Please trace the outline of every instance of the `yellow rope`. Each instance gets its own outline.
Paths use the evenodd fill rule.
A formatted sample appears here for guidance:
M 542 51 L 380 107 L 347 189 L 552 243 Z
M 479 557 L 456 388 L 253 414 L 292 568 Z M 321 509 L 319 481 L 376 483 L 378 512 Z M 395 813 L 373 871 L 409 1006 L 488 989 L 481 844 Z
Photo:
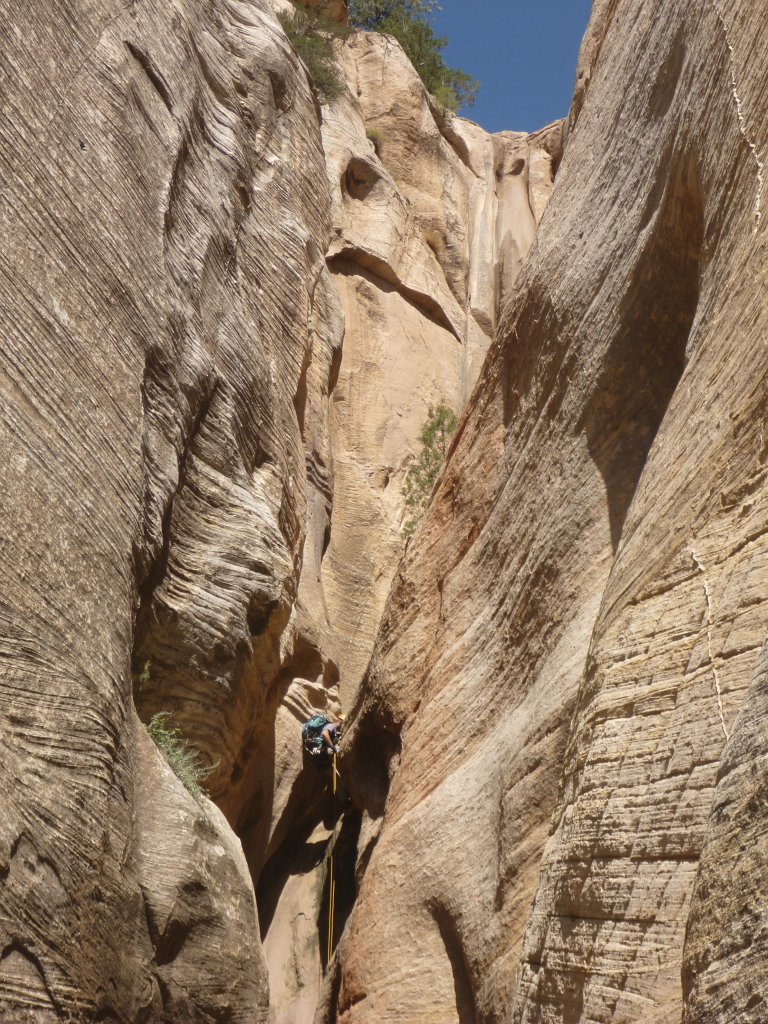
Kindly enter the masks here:
M 333 928 L 334 922 L 335 900 L 334 855 L 336 832 L 336 754 L 334 753 L 332 759 L 332 782 L 333 804 L 333 833 L 331 839 L 331 846 L 329 862 L 329 886 L 328 890 L 329 896 L 328 925 L 327 954 L 327 962 L 330 962 L 333 950 Z

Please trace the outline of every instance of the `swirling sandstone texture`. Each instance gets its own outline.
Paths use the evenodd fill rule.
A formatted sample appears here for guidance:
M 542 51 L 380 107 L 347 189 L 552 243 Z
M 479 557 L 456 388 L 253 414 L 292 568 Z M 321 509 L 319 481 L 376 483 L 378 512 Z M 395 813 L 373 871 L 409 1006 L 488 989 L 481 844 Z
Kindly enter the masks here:
M 724 1024 L 766 1021 L 766 669 L 768 530 L 766 471 L 765 155 L 768 132 L 768 9 L 765 3 L 610 0 L 596 4 L 581 57 L 565 155 L 553 195 L 462 422 L 430 510 L 399 568 L 354 716 L 343 768 L 364 807 L 357 901 L 328 980 L 318 1019 L 346 1024 L 425 1022 Z
M 2 142 L 1 445 L 4 480 L 0 508 L 3 557 L 0 605 L 2 749 L 0 1003 L 2 1020 L 265 1020 L 268 1004 L 266 966 L 258 941 L 253 888 L 239 844 L 215 807 L 196 803 L 165 767 L 136 717 L 131 695 L 131 650 L 168 623 L 152 653 L 152 673 L 162 677 L 195 606 L 206 609 L 186 636 L 183 656 L 197 671 L 212 706 L 231 687 L 223 666 L 251 651 L 245 617 L 273 600 L 279 606 L 292 573 L 291 541 L 304 510 L 289 476 L 305 469 L 293 405 L 304 352 L 288 326 L 305 311 L 315 279 L 322 276 L 327 227 L 322 203 L 324 174 L 321 146 L 300 128 L 312 98 L 272 17 L 259 3 L 52 3 L 2 6 Z M 296 197 L 291 206 L 281 203 L 288 176 Z M 303 160 L 304 175 L 280 155 L 286 151 Z M 205 729 L 216 736 L 223 719 L 209 715 Z M 222 765 L 231 746 L 221 743 Z
M 312 707 L 337 708 L 340 680 L 350 698 L 364 666 L 402 543 L 402 477 L 430 402 L 462 403 L 473 383 L 549 192 L 561 131 L 491 137 L 435 110 L 394 42 L 352 35 L 339 55 L 352 89 L 332 107 L 320 110 L 308 78 L 265 0 L 98 0 L 21 5 L 2 1 L 0 376 L 0 447 L 4 477 L 0 506 L 0 779 L 0 1017 L 4 1021 L 265 1021 L 269 1014 L 267 965 L 260 941 L 253 884 L 271 864 L 262 893 L 262 924 L 280 972 L 290 956 L 299 977 L 273 983 L 275 1020 L 310 1019 L 319 983 L 316 922 L 301 936 L 293 926 L 307 906 L 294 896 L 307 872 L 305 847 L 326 842 L 318 811 L 319 776 L 302 766 L 297 725 Z M 142 729 L 141 718 L 165 710 L 212 765 L 215 805 L 187 794 Z M 377 156 L 372 123 L 387 135 Z

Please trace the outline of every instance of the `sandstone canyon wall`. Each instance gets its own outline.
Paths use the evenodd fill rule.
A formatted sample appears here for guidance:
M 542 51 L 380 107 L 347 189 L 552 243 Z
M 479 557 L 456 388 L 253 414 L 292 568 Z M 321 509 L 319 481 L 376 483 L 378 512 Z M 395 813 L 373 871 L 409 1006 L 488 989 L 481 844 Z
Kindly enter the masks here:
M 20 5 L 0 0 L 2 214 L 0 592 L 0 1020 L 12 1022 L 190 1022 L 518 1024 L 757 1024 L 768 1019 L 765 937 L 766 706 L 765 153 L 768 130 L 768 9 L 764 1 L 596 0 L 580 57 L 561 168 L 562 127 L 492 136 L 435 108 L 394 40 L 356 32 L 334 44 L 347 88 L 323 106 L 266 0 L 97 0 Z M 468 404 L 427 517 L 404 553 L 402 483 L 430 403 Z M 322 777 L 300 758 L 299 724 L 312 708 L 331 710 L 355 702 L 341 767 L 356 803 L 336 829 Z M 187 793 L 140 724 L 164 710 L 213 767 L 210 802 Z M 326 862 L 332 833 L 339 864 L 341 942 L 323 978 Z
M 565 154 L 554 192 L 463 419 L 430 510 L 397 573 L 342 761 L 365 813 L 361 833 L 358 897 L 326 986 L 319 1020 L 344 1022 L 644 1022 L 756 1022 L 768 1019 L 765 967 L 765 662 L 768 505 L 765 496 L 766 339 L 764 166 L 768 128 L 768 9 L 765 4 L 610 0 L 596 4 L 581 56 Z
M 495 330 L 498 311 L 509 296 L 549 195 L 561 144 L 560 122 L 530 137 L 518 132 L 491 137 L 474 125 L 438 111 L 396 41 L 372 34 L 354 33 L 336 49 L 348 90 L 337 100 L 322 107 L 322 134 L 330 191 L 332 231 L 326 258 L 344 316 L 344 334 L 332 389 L 329 419 L 333 482 L 332 516 L 311 575 L 305 566 L 299 588 L 299 602 L 311 592 L 321 649 L 338 671 L 339 696 L 346 706 L 354 698 L 403 546 L 403 481 L 430 405 L 445 402 L 457 410 L 463 406 Z M 329 831 L 317 818 L 317 787 L 297 776 L 296 731 L 308 705 L 291 699 L 306 692 L 306 680 L 295 680 L 277 713 L 277 770 L 281 773 L 260 895 L 262 927 L 270 970 L 273 1009 L 277 1019 L 311 1020 L 320 985 L 323 950 L 318 940 Z M 350 820 L 341 844 L 352 851 L 357 830 Z M 349 860 L 348 897 L 354 888 Z M 269 821 L 255 822 L 260 835 Z
M 274 963 L 295 962 L 296 979 L 273 979 L 272 1020 L 311 1020 L 320 979 L 316 920 L 300 936 L 301 894 L 323 884 L 322 781 L 300 760 L 298 725 L 312 707 L 330 709 L 354 695 L 401 550 L 402 480 L 429 403 L 446 401 L 458 408 L 469 393 L 545 204 L 561 131 L 492 137 L 435 109 L 394 41 L 353 34 L 338 54 L 351 88 L 336 104 L 320 108 L 308 77 L 265 0 L 53 3 L 2 7 L 0 146 L 2 189 L 0 448 L 5 475 L 1 504 L 0 672 L 3 800 L 0 830 L 0 1014 L 6 1021 L 266 1021 L 270 1016 L 269 980 L 260 927 Z M 170 771 L 142 728 L 141 719 L 164 710 L 215 769 L 209 783 L 215 804 L 193 798 Z
M 535 134 L 506 133 L 490 136 L 473 124 L 437 110 L 395 39 L 358 31 L 339 50 L 349 95 L 324 109 L 323 138 L 331 186 L 334 232 L 327 255 L 347 323 L 339 376 L 334 392 L 332 418 L 336 516 L 321 574 L 338 653 L 345 704 L 355 695 L 403 546 L 403 483 L 430 405 L 446 402 L 454 411 L 463 408 L 494 333 L 499 312 L 509 298 L 552 187 L 553 159 L 560 156 L 561 123 Z

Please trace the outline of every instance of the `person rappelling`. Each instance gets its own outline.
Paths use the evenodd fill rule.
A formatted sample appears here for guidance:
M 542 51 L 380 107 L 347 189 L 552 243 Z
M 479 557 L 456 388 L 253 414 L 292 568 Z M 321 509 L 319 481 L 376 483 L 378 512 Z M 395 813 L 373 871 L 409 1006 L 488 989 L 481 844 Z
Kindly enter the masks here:
M 336 893 L 336 881 L 334 873 L 334 857 L 337 839 L 345 811 L 351 804 L 351 798 L 342 783 L 336 764 L 344 720 L 344 714 L 330 716 L 317 712 L 302 725 L 302 746 L 320 770 L 329 769 L 328 786 L 330 793 L 326 798 L 327 807 L 323 817 L 323 824 L 333 833 L 328 841 L 327 854 L 327 872 L 323 888 L 327 896 L 327 952 L 326 963 L 330 962 L 337 935 L 334 924 Z
M 317 713 L 304 723 L 302 727 L 302 739 L 304 749 L 313 757 L 318 768 L 323 769 L 331 765 L 333 757 L 339 752 L 339 741 L 341 737 L 344 719 L 343 715 L 334 716 L 330 718 L 321 713 Z

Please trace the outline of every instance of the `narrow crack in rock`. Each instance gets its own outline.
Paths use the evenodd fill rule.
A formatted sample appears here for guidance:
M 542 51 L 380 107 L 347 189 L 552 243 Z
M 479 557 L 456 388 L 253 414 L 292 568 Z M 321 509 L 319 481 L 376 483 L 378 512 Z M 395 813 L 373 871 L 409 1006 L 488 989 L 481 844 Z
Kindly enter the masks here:
M 695 549 L 691 547 L 691 556 L 702 577 L 707 609 L 707 640 L 708 654 L 713 676 L 717 700 L 722 731 L 727 742 L 729 735 L 725 723 L 720 682 L 712 646 L 713 610 L 711 594 L 704 566 L 697 555 Z
M 757 169 L 757 191 L 754 209 L 755 222 L 754 233 L 758 230 L 762 215 L 762 198 L 764 183 L 764 165 L 760 158 L 756 144 L 748 133 L 746 119 L 744 114 L 742 101 L 739 93 L 735 70 L 734 50 L 729 37 L 727 28 L 721 11 L 716 0 L 711 0 L 712 4 L 722 28 L 729 54 L 730 73 L 733 97 L 735 102 L 740 133 L 751 150 Z

